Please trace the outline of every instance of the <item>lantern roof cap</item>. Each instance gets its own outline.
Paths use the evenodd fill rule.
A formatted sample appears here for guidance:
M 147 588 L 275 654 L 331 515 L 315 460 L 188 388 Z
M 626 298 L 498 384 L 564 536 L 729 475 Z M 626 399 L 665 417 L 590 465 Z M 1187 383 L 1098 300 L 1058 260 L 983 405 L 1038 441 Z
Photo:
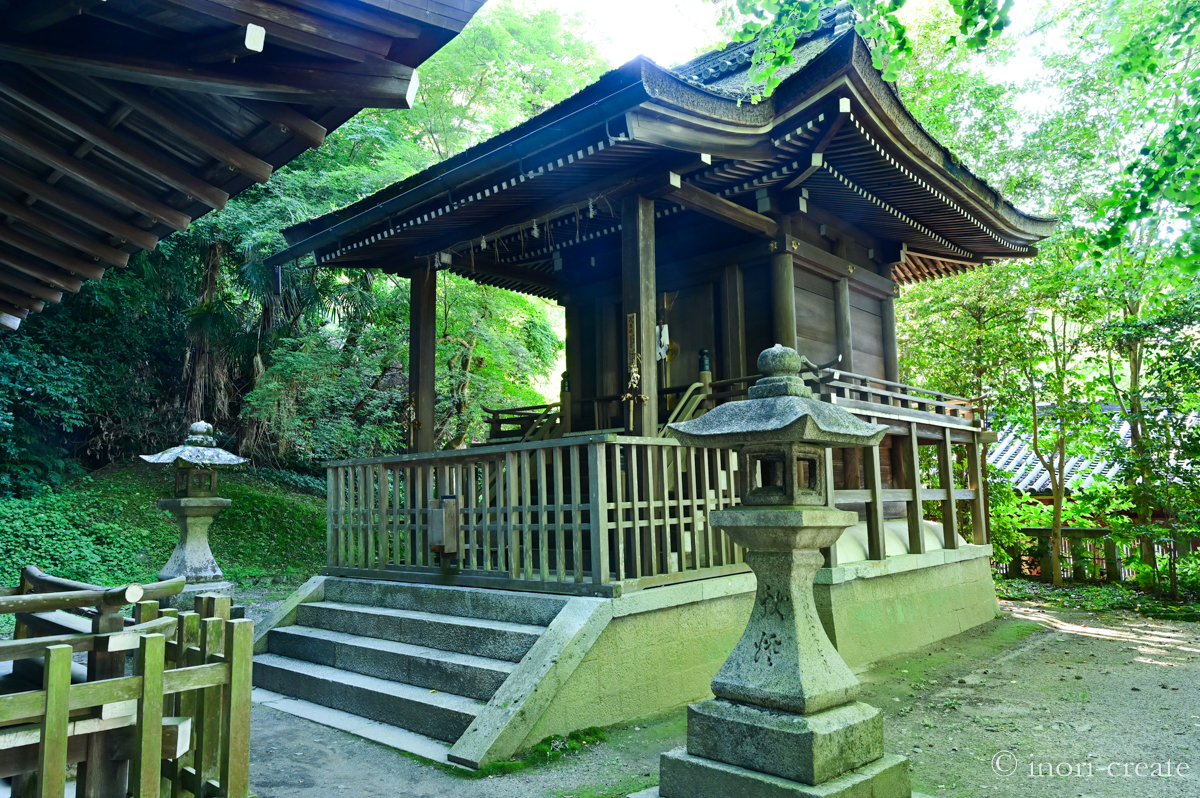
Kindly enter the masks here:
M 143 460 L 156 464 L 176 464 L 210 468 L 234 466 L 248 462 L 248 458 L 243 458 L 216 446 L 213 425 L 202 420 L 189 426 L 189 435 L 182 444 L 153 455 L 139 455 Z
M 808 443 L 826 447 L 862 447 L 878 445 L 887 431 L 887 426 L 865 422 L 838 406 L 815 399 L 797 374 L 806 362 L 794 349 L 777 345 L 762 352 L 757 363 L 765 376 L 750 389 L 750 400 L 724 403 L 695 420 L 667 425 L 671 432 L 684 445 L 706 447 L 730 448 L 752 444 Z

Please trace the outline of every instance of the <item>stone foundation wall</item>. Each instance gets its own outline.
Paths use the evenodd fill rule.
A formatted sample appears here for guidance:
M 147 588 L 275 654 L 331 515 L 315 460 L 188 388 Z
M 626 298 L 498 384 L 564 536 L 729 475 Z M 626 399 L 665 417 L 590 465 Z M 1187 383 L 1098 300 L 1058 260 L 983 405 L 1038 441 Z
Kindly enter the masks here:
M 736 644 L 750 616 L 755 582 L 751 573 L 635 592 L 613 600 L 613 618 L 529 732 L 521 746 L 526 749 L 548 736 L 585 728 L 631 722 L 713 697 L 708 684 Z M 964 546 L 961 550 L 891 557 L 883 563 L 862 563 L 818 572 L 815 598 L 827 632 L 850 667 L 857 671 L 877 660 L 947 638 L 993 619 L 998 609 L 990 571 L 990 546 Z

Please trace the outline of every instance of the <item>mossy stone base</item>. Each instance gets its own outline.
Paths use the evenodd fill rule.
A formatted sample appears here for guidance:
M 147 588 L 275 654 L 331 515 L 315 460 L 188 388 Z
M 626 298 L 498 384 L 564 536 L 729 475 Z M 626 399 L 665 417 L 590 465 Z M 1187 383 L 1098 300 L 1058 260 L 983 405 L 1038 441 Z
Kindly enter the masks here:
M 752 796 L 756 798 L 912 798 L 908 759 L 894 755 L 885 755 L 875 761 L 819 785 L 813 786 L 736 766 L 690 755 L 685 749 L 681 748 L 661 754 L 659 795 L 663 798 L 731 798 L 735 796 Z
M 799 715 L 719 700 L 713 700 L 689 706 L 687 751 L 690 755 L 751 769 L 810 785 L 817 785 L 878 759 L 884 754 L 882 716 L 878 709 L 860 701 L 811 715 Z

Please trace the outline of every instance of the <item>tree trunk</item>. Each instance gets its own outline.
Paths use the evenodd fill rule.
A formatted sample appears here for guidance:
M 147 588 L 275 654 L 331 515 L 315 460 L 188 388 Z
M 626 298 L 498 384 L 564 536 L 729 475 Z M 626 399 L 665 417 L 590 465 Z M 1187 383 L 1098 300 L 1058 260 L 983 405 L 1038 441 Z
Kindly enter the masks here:
M 1061 564 L 1061 548 L 1063 508 L 1065 491 L 1061 484 L 1056 484 L 1053 490 L 1053 511 L 1050 541 L 1050 559 L 1053 585 L 1061 587 L 1063 583 Z

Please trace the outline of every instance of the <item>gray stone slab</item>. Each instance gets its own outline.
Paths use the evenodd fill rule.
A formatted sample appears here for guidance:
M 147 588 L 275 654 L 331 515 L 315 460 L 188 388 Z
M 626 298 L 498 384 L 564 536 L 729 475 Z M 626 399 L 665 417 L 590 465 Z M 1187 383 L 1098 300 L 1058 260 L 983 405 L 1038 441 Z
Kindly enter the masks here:
M 416 611 L 542 626 L 548 625 L 568 601 L 568 597 L 514 591 L 344 578 L 330 578 L 325 585 L 326 597 L 329 601 L 362 604 L 375 607 Z
M 691 755 L 751 769 L 810 785 L 820 784 L 880 758 L 884 753 L 882 716 L 878 709 L 863 703 L 855 703 L 805 716 L 716 700 L 689 706 L 687 751 Z
M 739 767 L 692 756 L 682 747 L 661 755 L 659 792 L 662 798 L 911 798 L 908 759 L 894 755 L 885 755 L 876 761 L 817 786 L 812 786 Z
M 514 663 L 410 644 L 300 626 L 273 630 L 269 638 L 270 653 L 362 674 L 487 701 L 504 682 L 516 667 Z
M 254 683 L 256 687 L 410 730 L 436 739 L 453 742 L 459 738 L 485 704 L 469 698 L 348 672 L 322 665 L 266 654 L 256 658 L 254 664 Z
M 443 615 L 419 611 L 384 608 L 326 601 L 300 605 L 297 610 L 298 625 L 405 643 L 518 663 L 545 631 L 545 627 L 491 620 Z

